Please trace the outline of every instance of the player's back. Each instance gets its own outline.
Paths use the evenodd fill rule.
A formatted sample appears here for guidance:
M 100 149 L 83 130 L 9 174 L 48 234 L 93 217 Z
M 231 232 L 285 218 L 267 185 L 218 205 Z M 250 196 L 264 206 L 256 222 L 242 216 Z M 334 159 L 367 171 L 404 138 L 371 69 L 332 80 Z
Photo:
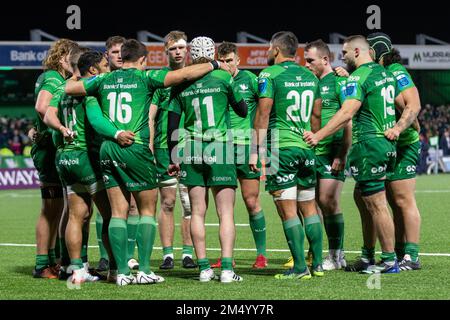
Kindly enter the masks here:
M 273 99 L 273 105 L 269 120 L 269 136 L 279 142 L 279 147 L 285 147 L 296 146 L 309 149 L 309 147 L 303 140 L 303 132 L 311 130 L 310 120 L 315 99 L 319 98 L 318 83 L 317 77 L 310 71 L 292 61 L 287 61 L 264 69 L 259 76 L 259 97 L 262 98 L 268 97 Z
M 393 74 L 380 65 L 373 62 L 360 66 L 348 79 L 346 93 L 346 99 L 356 99 L 361 101 L 362 105 L 354 117 L 353 130 L 353 139 L 354 143 L 376 137 L 384 137 L 384 131 L 395 125 L 395 106 L 394 101 L 397 94 L 396 87 L 396 83 Z
M 135 133 L 135 143 L 143 144 L 148 143 L 149 135 L 148 116 L 151 98 L 153 92 L 149 86 L 145 76 L 145 72 L 134 68 L 115 70 L 110 73 L 98 76 L 103 77 L 98 98 L 104 115 L 108 117 L 116 126 L 119 130 L 128 130 Z
M 233 80 L 230 74 L 224 71 L 218 70 L 212 72 L 197 80 L 181 86 L 175 89 L 175 93 L 176 97 L 173 102 L 180 110 L 184 112 L 184 127 L 188 136 L 195 139 L 201 139 L 205 141 L 212 140 L 226 141 L 228 138 L 227 132 L 230 127 L 229 120 L 229 111 L 228 107 L 230 99 L 233 95 L 233 90 L 232 86 Z

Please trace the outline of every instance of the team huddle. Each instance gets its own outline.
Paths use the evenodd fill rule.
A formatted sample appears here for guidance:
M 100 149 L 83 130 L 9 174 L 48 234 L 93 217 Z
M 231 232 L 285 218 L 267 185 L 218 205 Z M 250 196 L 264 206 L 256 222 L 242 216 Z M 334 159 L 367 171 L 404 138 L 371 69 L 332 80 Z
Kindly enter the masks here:
M 324 271 L 343 269 L 350 272 L 371 273 L 393 273 L 421 268 L 419 257 L 420 215 L 415 202 L 415 170 L 419 157 L 418 115 L 420 102 L 417 90 L 388 35 L 381 33 L 346 38 L 342 51 L 346 68 L 332 68 L 329 47 L 321 39 L 308 43 L 305 48 L 305 67 L 296 63 L 298 40 L 292 32 L 282 31 L 273 35 L 268 52 L 268 67 L 257 76 L 250 71 L 240 70 L 238 48 L 234 43 L 224 42 L 217 47 L 211 38 L 195 37 L 188 46 L 186 35 L 180 31 L 170 31 L 164 41 L 168 66 L 159 70 L 147 70 L 147 48 L 136 40 L 113 36 L 106 41 L 106 53 L 89 50 L 66 38 L 55 42 L 44 61 L 44 71 L 36 83 L 36 127 L 30 133 L 34 141 L 32 155 L 41 183 L 42 206 L 36 229 L 37 252 L 33 277 L 69 279 L 74 283 L 104 280 L 120 285 L 161 283 L 166 280 L 151 270 L 150 260 L 158 228 L 163 251 L 161 269 L 174 269 L 174 208 L 178 191 L 182 206 L 181 230 L 183 243 L 182 268 L 199 268 L 199 281 L 206 282 L 216 279 L 215 268 L 220 269 L 220 281 L 226 283 L 244 281 L 235 271 L 233 255 L 235 240 L 234 205 L 238 180 L 256 247 L 255 270 L 268 267 L 265 214 L 259 200 L 261 174 L 265 174 L 265 188 L 273 198 L 291 254 L 286 271 L 275 275 L 276 280 L 305 280 L 324 276 Z M 348 264 L 344 254 L 344 217 L 340 205 L 340 197 L 348 168 L 356 182 L 354 199 L 360 213 L 363 233 L 361 256 Z M 205 219 L 211 190 L 219 220 L 220 258 L 212 265 L 207 257 Z M 90 220 L 94 205 L 98 208 L 96 225 L 101 258 L 96 268 L 89 268 L 87 253 Z M 328 240 L 328 256 L 322 258 L 323 226 Z M 375 263 L 375 246 L 378 238 L 382 251 L 380 262 Z M 305 235 L 310 247 L 306 258 L 304 249 Z M 156 214 L 159 190 L 160 212 Z M 187 66 L 188 53 L 193 63 Z M 136 244 L 138 260 L 134 258 Z

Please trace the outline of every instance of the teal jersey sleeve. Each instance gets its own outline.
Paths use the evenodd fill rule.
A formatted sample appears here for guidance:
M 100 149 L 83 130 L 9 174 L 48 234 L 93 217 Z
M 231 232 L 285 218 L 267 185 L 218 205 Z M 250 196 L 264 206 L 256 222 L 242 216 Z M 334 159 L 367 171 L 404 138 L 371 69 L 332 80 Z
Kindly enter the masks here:
M 351 100 L 353 99 L 362 102 L 364 101 L 366 94 L 366 92 L 364 86 L 364 82 L 360 79 L 358 78 L 357 80 L 353 77 L 350 76 L 346 85 L 345 94 L 345 99 L 347 100 Z
M 92 97 L 88 97 L 86 101 L 86 114 L 89 122 L 96 132 L 100 134 L 109 139 L 113 139 L 118 129 L 114 125 L 110 120 L 104 117 L 102 111 L 98 102 L 96 98 Z
M 273 99 L 274 97 L 274 91 L 273 80 L 268 73 L 262 71 L 258 79 L 258 94 L 259 98 L 269 98 Z
M 63 86 L 57 87 L 59 88 L 55 91 L 49 104 L 49 106 L 53 107 L 58 108 L 60 101 L 64 92 L 65 85 L 61 85 Z

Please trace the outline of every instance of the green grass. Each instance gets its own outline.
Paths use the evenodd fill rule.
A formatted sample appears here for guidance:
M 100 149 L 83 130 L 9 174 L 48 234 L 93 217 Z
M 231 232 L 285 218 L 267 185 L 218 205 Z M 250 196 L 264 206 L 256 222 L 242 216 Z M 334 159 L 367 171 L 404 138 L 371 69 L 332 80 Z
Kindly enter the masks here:
M 236 272 L 245 278 L 242 283 L 222 284 L 218 282 L 200 283 L 195 279 L 198 275 L 198 270 L 185 270 L 180 267 L 181 250 L 175 250 L 176 266 L 174 270 L 158 272 L 158 266 L 161 261 L 162 251 L 155 248 L 152 257 L 152 265 L 155 271 L 166 278 L 166 282 L 157 285 L 145 286 L 132 286 L 117 288 L 114 284 L 100 283 L 83 284 L 81 290 L 68 290 L 65 281 L 33 279 L 31 273 L 34 263 L 34 247 L 5 246 L 4 243 L 23 244 L 33 244 L 35 223 L 40 206 L 39 191 L 35 190 L 24 191 L 0 191 L 0 224 L 2 229 L 0 236 L 0 299 L 183 299 L 203 300 L 208 299 L 232 300 L 237 299 L 300 299 L 304 300 L 319 299 L 450 299 L 450 279 L 447 274 L 450 269 L 450 257 L 442 256 L 422 256 L 423 271 L 415 272 L 404 272 L 393 275 L 381 275 L 381 290 L 369 290 L 367 284 L 368 276 L 340 271 L 327 272 L 323 278 L 314 278 L 309 281 L 280 281 L 273 278 L 274 274 L 283 271 L 283 264 L 289 256 L 289 252 L 269 252 L 269 268 L 262 271 L 251 270 L 251 266 L 255 257 L 255 251 L 235 251 L 235 258 L 237 263 Z M 450 175 L 419 177 L 417 183 L 417 199 L 422 216 L 422 233 L 420 251 L 424 253 L 450 253 L 449 241 L 450 229 L 449 217 L 450 213 Z M 342 201 L 346 225 L 345 247 L 349 251 L 358 251 L 361 245 L 361 227 L 358 213 L 352 199 L 353 180 L 349 180 L 345 185 Z M 268 249 L 288 249 L 280 222 L 271 199 L 266 192 L 262 192 L 261 199 L 266 216 L 268 237 L 267 237 Z M 250 229 L 245 227 L 237 227 L 236 248 L 253 249 L 254 245 Z M 207 248 L 219 248 L 218 227 L 210 225 L 207 229 Z M 236 223 L 248 224 L 248 219 L 241 197 L 238 195 L 236 206 Z M 217 219 L 212 201 L 207 217 L 207 223 L 217 223 Z M 98 259 L 98 248 L 90 248 L 89 253 L 91 264 L 95 265 Z M 220 251 L 210 250 L 208 256 L 212 262 L 219 256 Z M 176 229 L 175 247 L 181 246 L 179 225 Z M 89 245 L 96 246 L 94 224 Z M 176 211 L 176 216 L 179 223 L 180 210 L 178 201 Z M 348 254 L 346 259 L 353 260 L 357 254 Z M 159 238 L 154 245 L 160 247 Z

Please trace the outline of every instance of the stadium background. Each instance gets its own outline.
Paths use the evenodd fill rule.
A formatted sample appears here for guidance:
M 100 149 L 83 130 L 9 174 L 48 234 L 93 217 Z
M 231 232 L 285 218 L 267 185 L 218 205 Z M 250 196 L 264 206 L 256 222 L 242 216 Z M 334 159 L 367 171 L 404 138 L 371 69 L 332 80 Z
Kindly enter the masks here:
M 382 12 L 382 31 L 390 34 L 396 47 L 405 47 L 406 63 L 409 69 L 421 95 L 422 107 L 421 116 L 423 151 L 428 150 L 428 162 L 433 162 L 433 145 L 442 149 L 442 156 L 449 152 L 450 141 L 446 144 L 446 129 L 450 124 L 450 45 L 435 45 L 415 46 L 416 34 L 424 33 L 450 43 L 450 34 L 439 26 L 448 20 L 445 12 L 432 5 L 405 6 L 400 3 L 385 4 L 378 1 L 350 1 L 343 4 L 335 2 L 316 9 L 300 5 L 291 6 L 269 5 L 259 2 L 251 2 L 220 6 L 216 4 L 198 2 L 194 5 L 176 5 L 170 8 L 161 3 L 145 4 L 141 7 L 131 3 L 131 12 L 122 15 L 121 8 L 111 4 L 106 6 L 85 2 L 77 2 L 82 11 L 82 30 L 67 30 L 66 25 L 68 3 L 62 2 L 45 6 L 36 2 L 22 6 L 18 3 L 7 3 L 0 24 L 0 150 L 4 147 L 17 154 L 28 153 L 26 131 L 31 125 L 30 118 L 34 118 L 34 83 L 41 71 L 39 61 L 33 61 L 31 66 L 11 64 L 11 50 L 18 50 L 17 45 L 31 46 L 29 30 L 38 28 L 57 36 L 82 41 L 93 41 L 99 50 L 108 36 L 118 34 L 128 37 L 136 37 L 137 30 L 148 30 L 161 36 L 174 29 L 184 30 L 190 38 L 200 35 L 210 36 L 218 43 L 225 40 L 236 41 L 236 33 L 243 30 L 267 40 L 275 31 L 292 29 L 297 35 L 301 43 L 319 38 L 329 41 L 329 34 L 336 31 L 344 35 L 370 33 L 366 26 L 367 14 L 366 9 L 369 4 L 379 4 Z M 291 292 L 297 287 L 290 286 L 288 291 L 279 290 L 276 283 L 269 282 L 270 293 L 253 289 L 259 275 L 247 275 L 248 283 L 240 289 L 224 289 L 217 298 L 263 299 L 342 298 L 376 299 L 419 298 L 450 299 L 448 278 L 441 276 L 449 268 L 448 239 L 448 217 L 450 205 L 446 199 L 449 192 L 449 175 L 419 177 L 418 186 L 418 201 L 424 220 L 422 251 L 432 256 L 422 258 L 429 268 L 419 275 L 395 276 L 386 281 L 388 288 L 382 292 L 367 291 L 364 279 L 354 279 L 347 275 L 330 275 L 330 283 L 317 287 L 313 284 L 306 286 L 310 293 L 306 296 Z M 42 296 L 25 288 L 29 286 L 34 248 L 25 246 L 33 243 L 33 226 L 39 205 L 38 190 L 24 191 L 0 191 L 0 221 L 7 229 L 0 237 L 1 244 L 22 244 L 23 246 L 0 246 L 1 257 L 14 256 L 0 263 L 0 273 L 3 283 L 0 295 L 2 299 L 58 298 L 58 290 L 44 284 L 48 292 Z M 344 212 L 349 212 L 346 243 L 352 258 L 360 244 L 360 228 L 357 213 L 351 198 L 352 181 L 346 184 L 343 199 Z M 272 268 L 265 273 L 265 279 L 281 266 L 287 256 L 287 247 L 279 236 L 281 229 L 274 213 L 268 222 L 273 224 L 271 251 Z M 15 179 L 5 179 L 5 173 L 13 168 L 28 168 L 33 166 L 29 158 L 20 156 L 3 156 L 10 153 L 4 149 L 0 153 L 1 186 Z M 155 292 L 156 298 L 206 299 L 215 297 L 216 289 L 165 296 L 163 287 Z M 237 248 L 252 248 L 249 230 L 244 227 L 238 230 Z M 23 178 L 18 183 L 36 185 L 37 179 L 31 169 L 21 169 Z M 240 265 L 250 264 L 254 253 L 243 250 L 235 254 Z M 264 65 L 264 45 L 254 44 L 254 53 L 248 55 Z M 159 62 L 154 67 L 166 64 L 158 44 L 148 60 Z M 246 225 L 242 200 L 238 197 L 236 208 L 238 224 Z M 180 279 L 172 282 L 173 286 L 188 284 L 192 277 L 179 270 L 176 276 Z M 411 296 L 398 294 L 408 281 L 417 283 Z M 133 287 L 128 295 L 119 294 L 114 298 L 146 298 Z M 84 299 L 96 294 L 106 298 L 111 297 L 100 289 L 93 289 L 91 293 L 84 291 Z M 208 212 L 208 223 L 217 223 L 213 205 Z M 273 207 L 270 198 L 262 191 L 263 206 Z M 339 62 L 340 45 L 332 48 L 335 53 L 335 67 Z M 447 158 L 441 157 L 441 170 L 450 169 Z M 208 240 L 212 247 L 218 247 L 215 232 Z M 247 67 L 257 74 L 262 68 L 250 63 Z M 73 292 L 65 291 L 64 299 L 77 297 Z M 156 264 L 159 260 L 160 253 L 156 250 L 153 255 Z M 33 282 L 32 287 L 38 288 L 42 283 Z M 91 259 L 98 259 L 94 248 Z M 346 295 L 351 290 L 356 290 L 353 296 Z M 95 238 L 92 234 L 91 245 L 95 246 Z M 12 280 L 4 281 L 13 272 Z M 26 41 L 20 44 L 11 42 Z M 180 241 L 177 234 L 175 242 Z

